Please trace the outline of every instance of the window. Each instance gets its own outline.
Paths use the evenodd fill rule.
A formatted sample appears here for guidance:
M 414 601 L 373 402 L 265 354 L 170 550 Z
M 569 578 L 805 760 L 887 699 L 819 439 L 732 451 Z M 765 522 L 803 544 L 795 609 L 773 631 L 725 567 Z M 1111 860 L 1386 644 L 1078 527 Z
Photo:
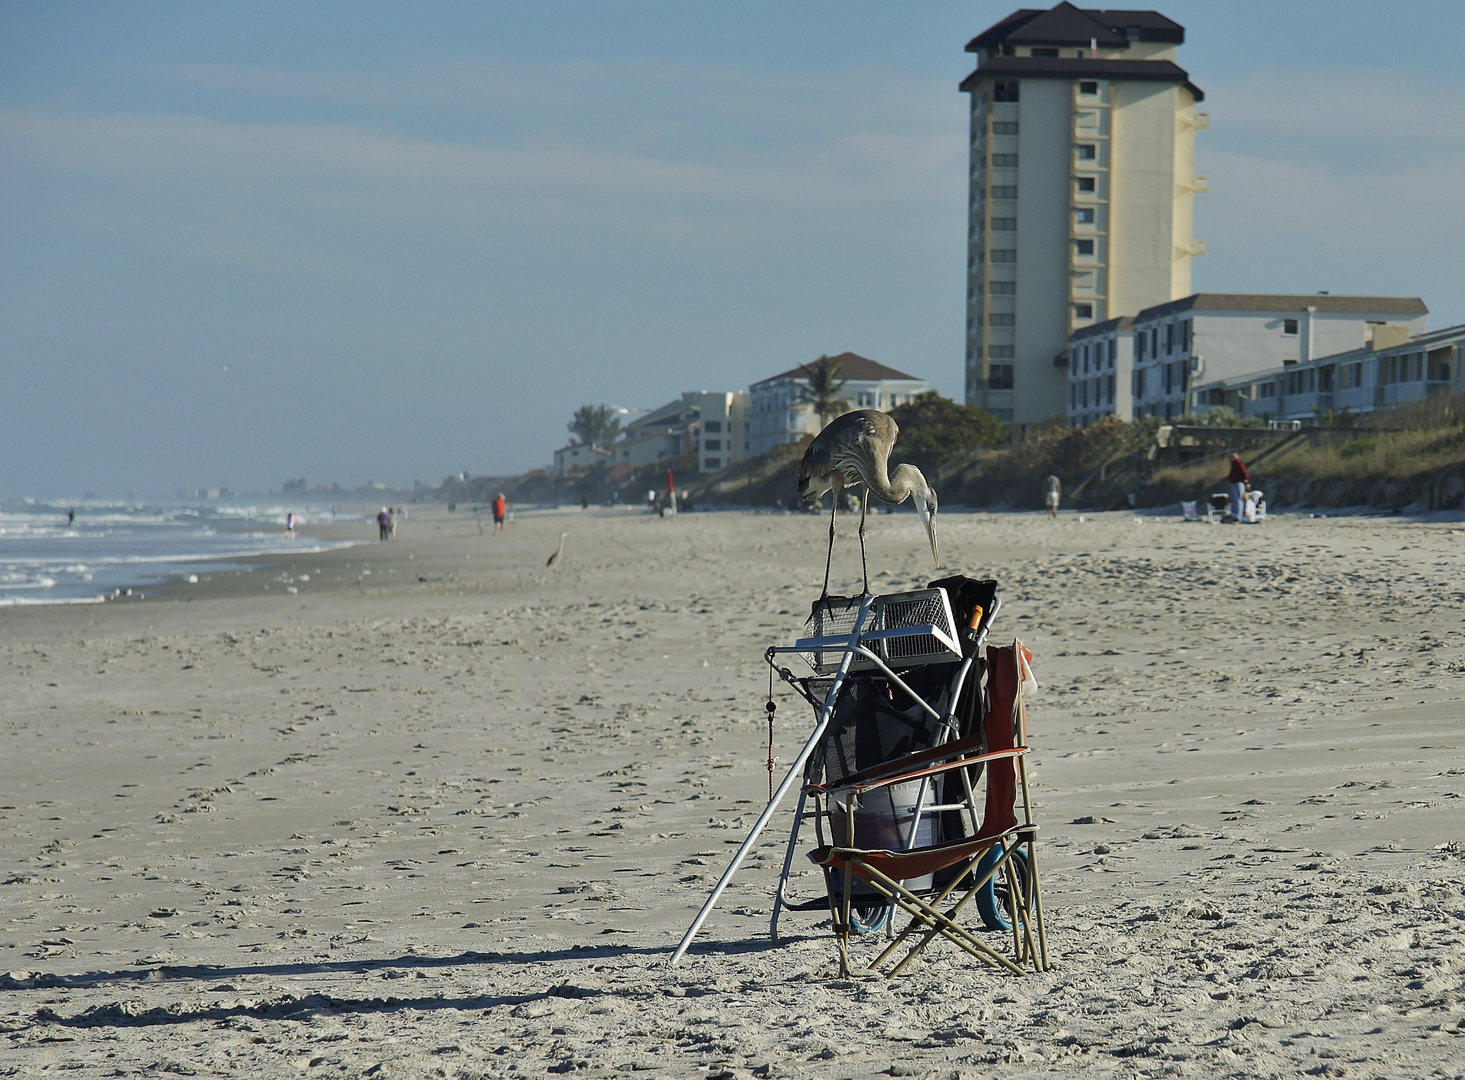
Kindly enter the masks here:
M 1191 320 L 1187 319 L 1180 324 L 1181 339 L 1180 344 L 1181 350 L 1188 352 L 1191 346 Z
M 1134 372 L 1134 388 L 1133 393 L 1136 398 L 1144 398 L 1146 390 L 1146 369 L 1136 369 Z
M 1077 156 L 1079 160 L 1088 161 L 1096 160 L 1096 146 L 1093 144 L 1078 144 L 1076 148 L 1077 152 Z
M 1076 409 L 1077 401 L 1077 390 L 1078 388 L 1076 383 L 1069 383 L 1068 403 L 1070 410 Z
M 1093 224 L 1095 221 L 1095 208 L 1087 207 L 1076 209 L 1076 222 L 1079 224 Z
M 1012 390 L 1014 386 L 1014 364 L 990 364 L 988 370 L 988 390 Z
M 722 425 L 721 421 L 714 420 L 710 420 L 703 423 L 704 432 L 711 434 L 716 434 L 720 433 L 722 429 Z
M 1171 365 L 1166 364 L 1161 366 L 1162 387 L 1163 393 L 1168 396 L 1172 391 L 1172 380 Z
M 1018 122 L 1012 121 L 993 121 L 992 130 L 994 135 L 1014 136 L 1019 134 L 1019 126 Z
M 990 313 L 989 318 L 991 327 L 1015 327 L 1015 315 L 1008 313 Z
M 1086 176 L 1088 177 L 1076 177 L 1077 191 L 1081 193 L 1094 193 L 1096 190 L 1096 177 Z
M 987 347 L 987 354 L 989 358 L 996 359 L 1012 359 L 1015 355 L 1015 347 L 1011 345 L 996 345 L 994 344 Z
M 1031 49 L 1031 56 L 1039 58 L 1057 58 L 1059 54 L 1059 49 L 1051 47 L 1035 47 Z
M 1094 255 L 1094 240 L 1081 239 L 1074 242 L 1076 253 L 1080 256 L 1090 256 Z
M 721 439 L 703 439 L 703 450 L 721 450 Z
M 989 295 L 1016 295 L 1016 282 L 994 281 L 989 283 Z
M 991 219 L 991 227 L 993 231 L 1014 232 L 1017 227 L 1017 222 L 1015 218 L 1005 217 L 995 217 Z
M 721 461 L 720 457 L 710 457 L 705 459 L 704 468 L 709 469 L 721 469 Z
M 1107 403 L 1112 406 L 1115 401 L 1115 375 L 1111 374 L 1107 376 Z
M 1176 326 L 1174 323 L 1166 324 L 1165 331 L 1165 350 L 1168 355 L 1174 352 L 1176 341 Z
M 992 155 L 992 164 L 994 168 L 1014 168 L 1018 167 L 1018 155 L 1014 153 L 1009 153 L 995 154 Z
M 992 263 L 1014 263 L 1017 261 L 1016 256 L 1016 251 L 1009 249 L 993 249 L 990 254 Z
M 993 90 L 993 102 L 1019 102 L 1019 80 L 995 80 Z
M 1108 368 L 1114 369 L 1117 359 L 1118 344 L 1117 338 L 1109 340 L 1108 355 Z
M 1097 95 L 1098 91 L 1098 82 L 1085 80 L 1079 82 L 1079 93 L 1086 96 Z
M 991 195 L 992 199 L 1014 200 L 1018 197 L 1018 190 L 1016 186 L 1010 185 L 994 185 L 991 190 Z
M 1093 304 L 1081 303 L 1074 306 L 1075 317 L 1082 319 L 1088 319 L 1093 317 Z
M 1283 331 L 1284 335 L 1298 335 L 1299 323 L 1297 319 L 1283 319 Z
M 1146 335 L 1143 331 L 1135 336 L 1136 352 L 1136 362 L 1143 362 L 1146 356 Z

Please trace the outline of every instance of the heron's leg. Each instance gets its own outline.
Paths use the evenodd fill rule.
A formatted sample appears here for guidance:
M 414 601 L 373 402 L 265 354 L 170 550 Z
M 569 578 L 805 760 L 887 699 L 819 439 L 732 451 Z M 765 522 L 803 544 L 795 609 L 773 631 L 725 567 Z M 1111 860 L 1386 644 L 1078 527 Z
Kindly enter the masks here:
M 862 572 L 864 584 L 862 595 L 869 595 L 868 573 L 865 544 L 866 515 L 869 496 L 869 487 L 864 486 L 861 504 L 861 518 L 858 533 L 859 537 L 862 563 Z
M 840 486 L 836 483 L 831 493 L 831 517 L 829 533 L 829 546 L 826 561 L 826 571 L 823 588 L 821 595 L 821 600 L 828 596 L 828 584 L 832 561 L 832 553 L 836 534 L 835 519 L 840 491 Z

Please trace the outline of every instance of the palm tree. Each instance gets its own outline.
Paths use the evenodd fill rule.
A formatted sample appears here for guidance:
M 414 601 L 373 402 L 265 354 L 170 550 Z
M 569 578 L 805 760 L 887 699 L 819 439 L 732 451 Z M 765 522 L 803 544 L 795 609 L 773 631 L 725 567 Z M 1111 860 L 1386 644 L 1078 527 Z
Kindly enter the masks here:
M 595 448 L 599 448 L 606 444 L 614 441 L 620 429 L 620 419 L 615 408 L 606 404 L 588 405 L 579 406 L 567 427 L 571 434 L 575 436 L 583 443 Z
M 831 419 L 849 410 L 851 402 L 840 396 L 846 381 L 838 377 L 839 364 L 827 355 L 822 355 L 811 365 L 807 364 L 800 366 L 807 379 L 807 386 L 801 388 L 797 401 L 811 406 L 819 417 L 821 429 Z

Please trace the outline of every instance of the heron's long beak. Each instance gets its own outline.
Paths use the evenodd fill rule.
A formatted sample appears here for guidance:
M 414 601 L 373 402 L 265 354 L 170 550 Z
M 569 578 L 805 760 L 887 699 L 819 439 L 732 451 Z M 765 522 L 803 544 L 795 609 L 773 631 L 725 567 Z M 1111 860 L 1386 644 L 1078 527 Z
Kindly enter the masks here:
M 934 563 L 937 568 L 941 566 L 935 523 L 935 516 L 928 508 L 924 500 L 918 496 L 914 500 L 916 508 L 929 539 Z

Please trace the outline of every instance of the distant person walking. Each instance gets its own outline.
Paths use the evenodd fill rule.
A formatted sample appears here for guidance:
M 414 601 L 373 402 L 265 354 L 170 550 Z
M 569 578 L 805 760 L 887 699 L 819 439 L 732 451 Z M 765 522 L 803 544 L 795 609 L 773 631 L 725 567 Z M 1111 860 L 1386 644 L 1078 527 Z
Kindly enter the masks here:
M 68 513 L 68 525 L 67 530 L 69 534 L 75 531 L 75 520 L 76 512 L 74 508 L 71 508 Z
M 295 528 L 296 520 L 293 512 L 287 512 L 285 523 L 285 535 L 290 538 L 295 538 Z
M 391 521 L 391 516 L 387 507 L 383 506 L 376 517 L 376 521 L 379 527 L 379 540 L 385 541 L 390 539 Z
M 496 535 L 502 533 L 507 510 L 507 503 L 504 495 L 501 491 L 492 501 L 491 505 L 494 522 L 494 529 Z
M 1047 514 L 1050 519 L 1056 518 L 1060 503 L 1062 491 L 1061 480 L 1054 474 L 1050 472 L 1045 481 L 1045 503 Z
M 1230 495 L 1228 520 L 1238 522 L 1243 520 L 1246 498 L 1246 493 L 1251 489 L 1249 474 L 1243 462 L 1236 454 L 1232 453 L 1229 457 L 1230 467 L 1228 477 L 1229 491 Z

